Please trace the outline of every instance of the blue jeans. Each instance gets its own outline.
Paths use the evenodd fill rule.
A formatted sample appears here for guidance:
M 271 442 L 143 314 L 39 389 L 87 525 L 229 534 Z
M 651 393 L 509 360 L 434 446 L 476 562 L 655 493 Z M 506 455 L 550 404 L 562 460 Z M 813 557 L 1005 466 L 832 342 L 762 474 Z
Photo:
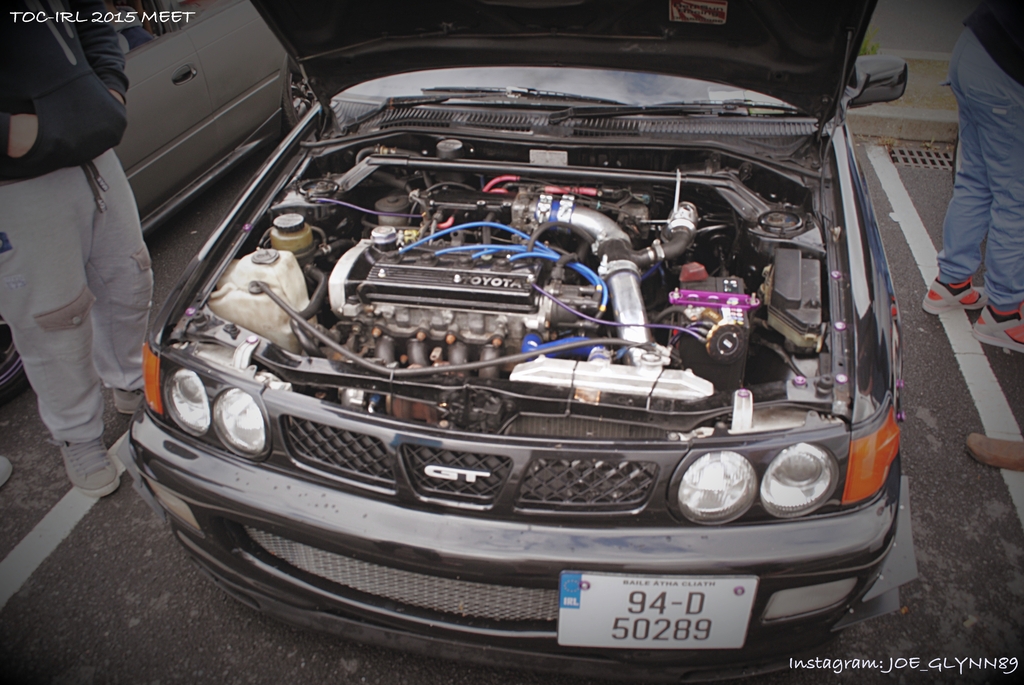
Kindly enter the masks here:
M 985 286 L 991 305 L 1000 310 L 1017 309 L 1024 299 L 1024 87 L 1006 74 L 991 58 L 970 29 L 964 29 L 955 47 L 950 64 L 949 79 L 958 104 L 962 166 L 956 177 L 954 192 L 943 225 L 943 248 L 938 257 L 940 280 L 947 283 L 961 282 L 973 276 L 981 264 L 981 244 L 987 235 Z

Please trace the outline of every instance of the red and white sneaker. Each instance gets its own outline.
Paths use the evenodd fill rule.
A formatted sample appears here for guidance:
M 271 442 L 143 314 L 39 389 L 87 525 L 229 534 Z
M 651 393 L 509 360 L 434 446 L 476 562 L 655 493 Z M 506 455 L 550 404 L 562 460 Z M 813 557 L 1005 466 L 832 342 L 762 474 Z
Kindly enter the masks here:
M 974 337 L 982 343 L 1001 347 L 1018 352 L 1024 353 L 1024 304 L 1022 304 L 1017 311 L 1011 314 L 997 312 L 990 306 L 984 310 L 975 324 L 972 331 Z
M 977 310 L 982 308 L 987 304 L 988 298 L 983 288 L 974 288 L 969 279 L 961 283 L 947 285 L 934 281 L 924 299 L 922 305 L 924 312 L 937 315 L 942 312 L 957 309 Z

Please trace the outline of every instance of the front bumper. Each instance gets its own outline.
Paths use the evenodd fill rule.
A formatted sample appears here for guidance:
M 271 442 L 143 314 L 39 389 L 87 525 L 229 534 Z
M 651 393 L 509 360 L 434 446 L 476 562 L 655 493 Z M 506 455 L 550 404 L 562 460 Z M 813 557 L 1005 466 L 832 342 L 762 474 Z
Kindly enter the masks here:
M 901 488 L 898 459 L 879 497 L 853 512 L 781 523 L 706 527 L 624 527 L 536 524 L 482 517 L 469 512 L 420 510 L 346 492 L 277 468 L 207 453 L 179 440 L 145 414 L 139 414 L 121 451 L 139 493 L 170 522 L 180 542 L 220 587 L 244 603 L 290 622 L 333 632 L 355 640 L 495 666 L 524 667 L 600 677 L 639 678 L 664 682 L 739 676 L 779 668 L 789 656 L 811 652 L 828 641 L 833 630 L 892 609 L 897 590 L 891 583 L 907 581 L 908 569 L 891 569 L 899 520 L 899 541 L 895 546 L 905 559 L 910 543 L 906 487 Z M 654 575 L 756 575 L 760 581 L 743 649 L 649 651 L 565 647 L 558 645 L 556 620 L 493 621 L 409 606 L 335 582 L 327 573 L 317 573 L 292 565 L 256 541 L 267 537 L 405 577 L 557 593 L 559 573 L 565 569 Z M 854 592 L 840 604 L 797 617 L 762 621 L 768 599 L 776 591 L 854 577 Z M 186 502 L 200 529 L 165 511 L 152 495 L 153 481 Z

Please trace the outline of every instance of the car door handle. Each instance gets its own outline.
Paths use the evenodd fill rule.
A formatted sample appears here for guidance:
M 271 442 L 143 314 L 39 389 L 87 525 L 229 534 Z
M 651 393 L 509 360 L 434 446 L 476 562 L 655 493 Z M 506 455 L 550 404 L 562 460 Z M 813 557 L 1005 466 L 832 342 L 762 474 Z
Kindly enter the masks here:
M 192 64 L 186 64 L 175 71 L 172 77 L 172 83 L 175 85 L 181 85 L 193 79 L 197 75 L 197 71 Z

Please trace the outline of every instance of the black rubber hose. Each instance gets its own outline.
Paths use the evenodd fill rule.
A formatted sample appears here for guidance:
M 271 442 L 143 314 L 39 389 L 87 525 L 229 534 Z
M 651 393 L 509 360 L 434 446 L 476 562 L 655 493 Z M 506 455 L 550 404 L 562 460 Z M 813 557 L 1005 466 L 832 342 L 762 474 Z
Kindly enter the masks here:
M 803 376 L 803 371 L 798 367 L 793 359 L 785 350 L 781 345 L 761 339 L 758 339 L 756 343 L 776 353 L 786 364 L 791 370 L 799 376 Z
M 372 154 L 382 154 L 378 152 L 380 146 L 369 146 L 359 150 L 354 161 L 357 163 L 361 162 L 366 157 Z M 393 154 L 398 154 L 413 157 L 421 157 L 420 153 L 415 151 L 398 148 L 394 148 Z
M 541 355 L 547 355 L 578 348 L 596 345 L 621 347 L 626 346 L 636 346 L 636 343 L 618 338 L 602 338 L 579 340 L 550 346 L 541 351 L 521 353 L 463 364 L 413 369 L 387 369 L 366 359 L 339 344 L 310 324 L 282 298 L 271 290 L 268 285 L 260 281 L 252 281 L 249 285 L 250 293 L 265 293 L 269 298 L 291 317 L 294 325 L 326 347 L 366 370 L 381 376 L 393 378 L 405 378 L 420 377 L 453 372 L 474 371 L 500 365 L 527 361 Z
M 671 237 L 669 241 L 662 244 L 662 248 L 664 252 L 666 261 L 674 259 L 684 254 L 690 247 L 693 243 L 695 238 L 695 232 L 689 231 L 680 231 Z
M 464 183 L 452 181 L 440 181 L 426 188 L 422 192 L 422 194 L 428 194 L 438 188 L 447 186 L 450 187 L 455 187 L 474 192 L 480 192 L 479 189 Z
M 496 217 L 496 213 L 492 211 L 487 213 L 484 219 L 485 225 L 482 227 L 481 234 L 481 242 L 484 244 L 492 244 L 491 226 L 485 224 L 494 221 Z
M 366 157 L 374 153 L 376 149 L 376 146 L 369 146 L 359 150 L 355 158 L 355 163 L 359 163 Z
M 297 313 L 303 320 L 307 320 L 314 315 L 319 312 L 322 305 L 328 289 L 328 281 L 324 273 L 314 266 L 308 265 L 304 270 L 317 284 L 307 306 Z
M 306 354 L 312 357 L 323 357 L 322 352 L 316 345 L 306 334 L 303 330 L 298 327 L 294 319 L 290 321 L 290 327 Z
M 370 177 L 400 190 L 407 192 L 407 182 L 397 178 L 397 177 L 383 170 L 377 170 Z
M 641 269 L 649 267 L 660 261 L 656 252 L 651 247 L 634 252 L 628 242 L 621 240 L 610 240 L 602 245 L 602 254 L 608 256 L 609 260 L 621 259 L 631 261 Z M 585 241 L 588 246 L 594 242 L 594 237 L 575 224 L 559 221 L 550 221 L 540 225 L 536 231 L 532 234 L 526 246 L 527 251 L 532 251 L 537 240 L 543 233 L 552 228 L 563 228 L 569 230 L 575 235 Z M 693 243 L 695 236 L 694 232 L 680 231 L 668 241 L 661 244 L 665 260 L 672 260 L 684 254 Z M 587 251 L 581 247 L 578 253 L 581 261 Z

